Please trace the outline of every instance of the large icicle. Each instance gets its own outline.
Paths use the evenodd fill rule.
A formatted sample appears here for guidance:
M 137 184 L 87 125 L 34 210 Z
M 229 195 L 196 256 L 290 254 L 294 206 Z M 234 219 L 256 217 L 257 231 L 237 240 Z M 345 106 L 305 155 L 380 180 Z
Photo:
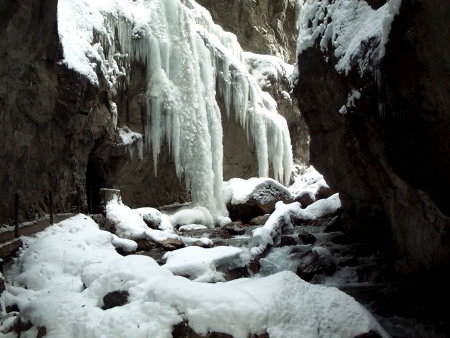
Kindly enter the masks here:
M 95 68 L 104 74 L 112 91 L 117 85 L 116 77 L 126 77 L 131 63 L 135 60 L 147 65 L 147 118 L 144 128 L 145 146 L 152 149 L 155 170 L 162 144 L 166 139 L 169 144 L 179 178 L 184 178 L 194 203 L 206 207 L 217 216 L 227 214 L 221 197 L 222 185 L 222 160 L 223 156 L 221 114 L 216 99 L 216 86 L 225 103 L 227 116 L 232 112 L 254 141 L 257 153 L 260 176 L 269 176 L 269 162 L 277 179 L 287 182 L 291 173 L 292 154 L 289 134 L 286 122 L 276 111 L 276 103 L 269 94 L 262 92 L 256 81 L 248 72 L 244 64 L 244 54 L 234 35 L 223 31 L 219 26 L 214 24 L 208 12 L 192 0 L 139 0 L 135 1 L 113 0 L 60 0 L 58 18 L 60 34 L 65 53 L 78 54 L 65 59 L 67 65 L 84 74 L 94 83 L 99 83 Z M 82 13 L 80 17 L 75 16 L 78 10 Z
M 182 0 L 191 11 L 197 23 L 197 31 L 209 48 L 215 60 L 215 72 L 219 93 L 223 98 L 228 116 L 232 107 L 237 119 L 247 130 L 251 135 L 255 143 L 258 161 L 259 176 L 269 176 L 269 163 L 271 163 L 275 178 L 287 184 L 291 175 L 292 154 L 291 143 L 286 120 L 277 113 L 276 102 L 269 94 L 261 90 L 254 77 L 250 75 L 245 65 L 245 55 L 234 34 L 225 31 L 219 26 L 214 23 L 209 12 L 192 0 Z

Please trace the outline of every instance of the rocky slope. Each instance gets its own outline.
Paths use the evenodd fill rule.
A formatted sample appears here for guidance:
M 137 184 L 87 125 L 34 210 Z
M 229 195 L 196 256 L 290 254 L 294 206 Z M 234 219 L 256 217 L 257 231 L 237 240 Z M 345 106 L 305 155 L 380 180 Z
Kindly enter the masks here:
M 321 36 L 317 37 L 313 46 L 302 51 L 298 57 L 299 80 L 294 92 L 311 133 L 311 162 L 324 176 L 329 184 L 340 192 L 342 206 L 349 223 L 347 232 L 383 247 L 392 253 L 392 266 L 397 275 L 412 285 L 421 285 L 422 299 L 436 296 L 443 299 L 446 293 L 444 272 L 448 271 L 450 259 L 449 240 L 450 212 L 447 195 L 450 187 L 450 117 L 449 113 L 450 70 L 448 62 L 450 52 L 448 16 L 450 12 L 449 2 L 415 0 L 402 1 L 398 16 L 394 18 L 385 48 L 386 53 L 379 63 L 376 57 L 383 47 L 379 37 L 362 40 L 360 52 L 350 60 L 351 70 L 347 73 L 337 71 L 339 60 L 331 43 L 327 50 L 319 46 Z M 378 10 L 386 1 L 366 1 L 374 10 Z M 370 60 L 362 71 L 358 66 L 361 60 Z M 422 289 L 427 284 L 433 285 L 432 291 Z M 356 88 L 360 93 L 353 97 Z

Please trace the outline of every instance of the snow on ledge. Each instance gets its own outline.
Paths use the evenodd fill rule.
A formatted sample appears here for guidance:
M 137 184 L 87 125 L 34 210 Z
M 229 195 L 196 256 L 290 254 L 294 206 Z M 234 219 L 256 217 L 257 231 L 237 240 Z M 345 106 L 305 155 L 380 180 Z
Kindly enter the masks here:
M 351 67 L 351 62 L 354 58 L 358 58 L 358 65 L 360 73 L 368 66 L 370 55 L 361 56 L 362 42 L 372 39 L 377 39 L 380 43 L 377 56 L 380 60 L 385 54 L 385 47 L 394 17 L 399 13 L 401 0 L 390 0 L 377 10 L 371 8 L 366 1 L 354 0 L 324 0 L 320 1 L 314 0 L 306 0 L 301 10 L 299 37 L 297 43 L 297 56 L 310 47 L 311 49 L 318 40 L 321 50 L 327 50 L 330 43 L 334 48 L 338 62 L 335 67 L 339 72 L 347 74 Z M 297 63 L 294 70 L 294 83 L 297 83 L 299 75 Z

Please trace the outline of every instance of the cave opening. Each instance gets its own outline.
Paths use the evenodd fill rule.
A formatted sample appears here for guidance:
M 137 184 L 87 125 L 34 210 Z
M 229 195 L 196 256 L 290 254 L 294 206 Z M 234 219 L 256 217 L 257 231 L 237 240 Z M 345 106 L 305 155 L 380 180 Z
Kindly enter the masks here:
M 95 214 L 102 213 L 103 209 L 101 205 L 101 201 L 100 190 L 102 187 L 102 183 L 103 181 L 99 165 L 93 158 L 90 158 L 88 162 L 86 173 L 86 198 L 88 209 L 88 213 Z

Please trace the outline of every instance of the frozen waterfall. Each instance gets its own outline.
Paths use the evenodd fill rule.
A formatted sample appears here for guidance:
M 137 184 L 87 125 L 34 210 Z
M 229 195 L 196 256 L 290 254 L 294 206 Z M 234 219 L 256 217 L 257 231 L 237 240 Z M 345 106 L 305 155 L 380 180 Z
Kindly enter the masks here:
M 233 111 L 235 117 L 253 141 L 256 149 L 260 176 L 268 176 L 270 165 L 277 180 L 287 183 L 291 173 L 292 153 L 289 133 L 286 120 L 277 113 L 275 100 L 267 93 L 263 92 L 245 67 L 244 54 L 234 35 L 223 31 L 220 26 L 214 24 L 208 11 L 191 0 L 142 0 L 138 1 L 112 0 L 60 0 L 58 7 L 58 26 L 67 66 L 85 75 L 93 84 L 99 84 L 97 74 L 103 73 L 114 95 L 120 78 L 126 78 L 132 61 L 140 61 L 147 66 L 147 114 L 144 131 L 144 145 L 152 150 L 156 170 L 156 165 L 163 141 L 167 140 L 176 166 L 177 176 L 184 179 L 194 203 L 204 206 L 217 215 L 226 214 L 226 209 L 221 199 L 222 183 L 222 159 L 223 155 L 221 113 L 216 100 L 216 94 L 224 100 L 228 118 Z

